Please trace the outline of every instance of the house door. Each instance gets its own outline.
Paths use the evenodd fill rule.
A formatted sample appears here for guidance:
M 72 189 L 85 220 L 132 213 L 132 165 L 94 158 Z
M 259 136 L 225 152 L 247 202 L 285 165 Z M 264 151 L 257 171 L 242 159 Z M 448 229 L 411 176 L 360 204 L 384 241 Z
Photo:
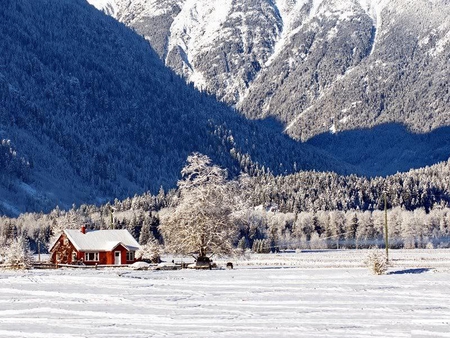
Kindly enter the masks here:
M 116 265 L 120 265 L 121 263 L 121 252 L 119 251 L 115 251 L 114 256 L 114 264 Z

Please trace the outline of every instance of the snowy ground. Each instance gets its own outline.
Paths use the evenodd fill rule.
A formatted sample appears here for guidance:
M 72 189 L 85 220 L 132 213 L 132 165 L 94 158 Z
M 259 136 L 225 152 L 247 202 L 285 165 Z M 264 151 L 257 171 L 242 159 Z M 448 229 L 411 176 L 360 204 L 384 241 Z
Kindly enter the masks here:
M 20 271 L 0 271 L 0 337 L 7 337 L 200 337 L 446 337 L 450 337 L 450 250 L 430 250 L 390 251 L 394 265 L 385 276 L 374 276 L 360 264 L 367 251 L 340 251 L 306 252 L 272 255 L 253 255 L 248 259 L 234 260 L 235 270 L 189 271 L 132 271 L 128 269 L 74 270 L 68 269 Z

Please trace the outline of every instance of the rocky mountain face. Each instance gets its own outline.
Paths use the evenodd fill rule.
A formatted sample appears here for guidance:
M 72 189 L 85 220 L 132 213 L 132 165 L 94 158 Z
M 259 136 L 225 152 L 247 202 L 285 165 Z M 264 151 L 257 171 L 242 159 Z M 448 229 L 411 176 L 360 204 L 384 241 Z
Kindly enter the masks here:
M 87 0 L 117 19 L 132 27 L 149 41 L 165 64 L 199 88 L 215 94 L 220 99 L 236 107 L 249 118 L 263 118 L 273 116 L 283 123 L 288 134 L 296 139 L 307 140 L 318 134 L 370 127 L 386 123 L 402 123 L 415 132 L 428 132 L 438 127 L 450 124 L 449 64 L 450 52 L 450 1 L 443 0 L 187 0 Z

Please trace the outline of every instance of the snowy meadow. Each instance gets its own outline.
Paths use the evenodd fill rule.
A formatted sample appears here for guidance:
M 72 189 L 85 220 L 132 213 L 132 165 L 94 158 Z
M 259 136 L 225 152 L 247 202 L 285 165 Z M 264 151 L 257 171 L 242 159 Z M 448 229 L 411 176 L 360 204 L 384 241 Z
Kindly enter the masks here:
M 21 271 L 0 271 L 0 337 L 244 337 L 450 337 L 450 250 L 390 250 L 391 265 L 386 275 L 373 275 L 362 263 L 368 251 L 364 250 L 305 251 L 288 253 L 251 255 L 233 260 L 234 270 L 221 269 L 208 271 L 187 270 L 167 271 L 134 271 L 128 268 L 35 270 Z M 227 261 L 216 261 L 223 266 Z

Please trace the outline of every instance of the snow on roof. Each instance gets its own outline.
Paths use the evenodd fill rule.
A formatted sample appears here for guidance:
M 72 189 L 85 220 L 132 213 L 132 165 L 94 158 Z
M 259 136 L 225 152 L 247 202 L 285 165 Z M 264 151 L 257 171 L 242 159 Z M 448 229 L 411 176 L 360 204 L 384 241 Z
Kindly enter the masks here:
M 139 250 L 139 245 L 137 242 L 127 230 L 94 230 L 83 233 L 78 229 L 74 230 L 72 229 L 63 230 L 68 238 L 78 251 L 111 251 L 120 244 L 122 244 L 129 250 Z

